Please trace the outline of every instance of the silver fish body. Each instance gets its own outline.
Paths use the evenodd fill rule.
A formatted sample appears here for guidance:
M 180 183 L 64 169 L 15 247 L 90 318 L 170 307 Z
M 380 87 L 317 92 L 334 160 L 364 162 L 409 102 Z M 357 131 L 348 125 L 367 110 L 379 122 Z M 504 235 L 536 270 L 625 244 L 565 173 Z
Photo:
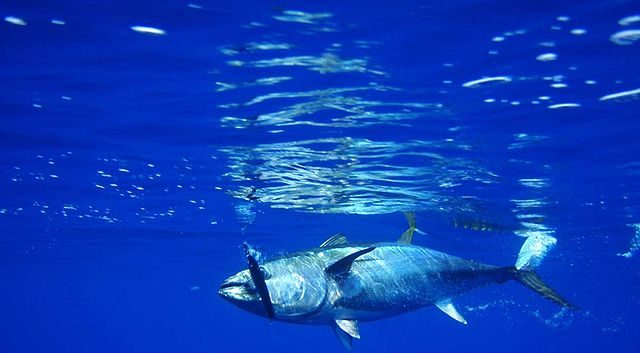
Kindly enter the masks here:
M 505 275 L 496 267 L 466 260 L 420 246 L 391 243 L 353 245 L 314 249 L 267 262 L 262 265 L 267 274 L 283 272 L 292 274 L 290 278 L 275 278 L 271 276 L 266 282 L 274 301 L 275 319 L 290 322 L 313 324 L 327 324 L 339 319 L 366 321 L 376 320 L 412 311 L 487 284 L 506 280 Z M 359 257 L 353 262 L 350 272 L 344 279 L 337 279 L 324 272 L 327 267 L 350 254 L 369 247 L 376 247 L 373 251 Z
M 574 307 L 540 280 L 532 268 L 498 267 L 467 260 L 423 247 L 411 244 L 413 233 L 416 229 L 414 215 L 407 214 L 410 226 L 397 242 L 352 244 L 341 234 L 331 237 L 319 247 L 287 255 L 260 263 L 250 246 L 244 245 L 249 267 L 226 279 L 220 286 L 219 293 L 226 300 L 247 311 L 276 320 L 300 324 L 331 325 L 340 340 L 347 348 L 351 347 L 352 338 L 359 338 L 358 322 L 377 320 L 416 310 L 433 304 L 458 322 L 467 323 L 451 302 L 451 298 L 478 287 L 515 280 L 553 302 L 566 307 Z M 520 258 L 529 252 L 521 250 L 518 262 L 528 263 Z

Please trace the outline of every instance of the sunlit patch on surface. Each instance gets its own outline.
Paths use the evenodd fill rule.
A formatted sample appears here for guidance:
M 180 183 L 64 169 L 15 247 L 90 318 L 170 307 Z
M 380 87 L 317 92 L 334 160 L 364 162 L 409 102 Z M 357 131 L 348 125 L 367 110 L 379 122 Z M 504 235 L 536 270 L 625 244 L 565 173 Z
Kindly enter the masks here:
M 294 10 L 286 10 L 281 13 L 283 14 L 273 16 L 274 19 L 285 22 L 293 22 L 305 24 L 315 24 L 320 20 L 329 18 L 334 15 L 330 13 L 311 13 L 302 11 Z
M 3 19 L 7 22 L 11 24 L 22 26 L 26 26 L 27 24 L 27 22 L 23 19 L 18 17 L 12 16 L 7 16 Z
M 545 54 L 541 54 L 536 57 L 536 60 L 543 62 L 554 61 L 558 58 L 557 54 L 553 53 L 543 53 Z
M 131 30 L 141 33 L 146 34 L 161 36 L 166 34 L 166 31 L 162 29 L 153 27 L 136 25 L 131 27 Z

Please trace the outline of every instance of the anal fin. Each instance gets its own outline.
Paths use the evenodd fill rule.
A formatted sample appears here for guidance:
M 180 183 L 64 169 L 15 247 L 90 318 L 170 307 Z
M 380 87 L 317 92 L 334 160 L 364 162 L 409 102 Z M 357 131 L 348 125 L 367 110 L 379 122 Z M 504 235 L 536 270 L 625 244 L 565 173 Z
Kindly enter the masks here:
M 467 322 L 465 318 L 459 313 L 453 304 L 450 299 L 443 299 L 434 304 L 442 311 L 443 312 L 453 319 L 463 324 L 467 324 Z
M 358 325 L 357 321 L 353 320 L 335 320 L 336 323 L 338 327 L 344 331 L 350 336 L 357 339 L 360 339 L 360 337 Z

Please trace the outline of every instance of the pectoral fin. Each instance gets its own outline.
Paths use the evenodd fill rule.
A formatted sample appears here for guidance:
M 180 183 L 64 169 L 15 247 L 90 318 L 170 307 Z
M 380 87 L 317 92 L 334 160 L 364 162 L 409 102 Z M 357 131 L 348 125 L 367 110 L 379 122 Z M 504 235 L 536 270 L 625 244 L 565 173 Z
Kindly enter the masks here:
M 244 248 L 246 257 L 250 274 L 259 295 L 261 301 L 266 312 L 267 317 L 273 319 L 275 315 L 273 305 L 271 301 L 270 296 L 264 275 L 256 259 L 255 255 L 256 251 L 245 241 Z
M 374 250 L 376 247 L 370 247 L 355 252 L 351 254 L 344 257 L 336 262 L 325 269 L 326 274 L 327 273 L 335 278 L 341 278 L 346 276 L 349 272 L 353 263 L 357 258 Z
M 467 322 L 465 318 L 459 313 L 453 304 L 450 300 L 451 299 L 446 299 L 440 301 L 435 304 L 439 309 L 452 318 L 457 321 L 463 324 L 467 324 Z

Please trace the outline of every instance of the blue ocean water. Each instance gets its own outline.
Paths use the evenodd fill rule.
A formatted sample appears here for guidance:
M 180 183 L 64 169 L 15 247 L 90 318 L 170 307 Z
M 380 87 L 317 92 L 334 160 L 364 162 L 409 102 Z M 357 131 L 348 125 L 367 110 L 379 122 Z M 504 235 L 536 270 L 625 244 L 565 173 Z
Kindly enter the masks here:
M 216 295 L 220 281 L 246 267 L 241 243 L 248 240 L 268 258 L 318 245 L 339 231 L 355 241 L 393 241 L 407 228 L 401 212 L 416 211 L 420 231 L 414 243 L 466 258 L 502 266 L 513 265 L 526 238 L 544 240 L 538 272 L 545 281 L 581 309 L 563 310 L 514 282 L 482 288 L 454 299 L 469 325 L 460 325 L 433 307 L 360 326 L 362 338 L 353 349 L 362 352 L 434 351 L 445 352 L 633 351 L 638 346 L 640 229 L 640 3 L 636 1 L 306 1 L 7 1 L 0 3 L 0 71 L 4 80 L 0 90 L 0 283 L 0 352 L 212 352 L 236 350 L 270 352 L 339 352 L 343 349 L 329 328 L 270 322 L 234 307 Z

